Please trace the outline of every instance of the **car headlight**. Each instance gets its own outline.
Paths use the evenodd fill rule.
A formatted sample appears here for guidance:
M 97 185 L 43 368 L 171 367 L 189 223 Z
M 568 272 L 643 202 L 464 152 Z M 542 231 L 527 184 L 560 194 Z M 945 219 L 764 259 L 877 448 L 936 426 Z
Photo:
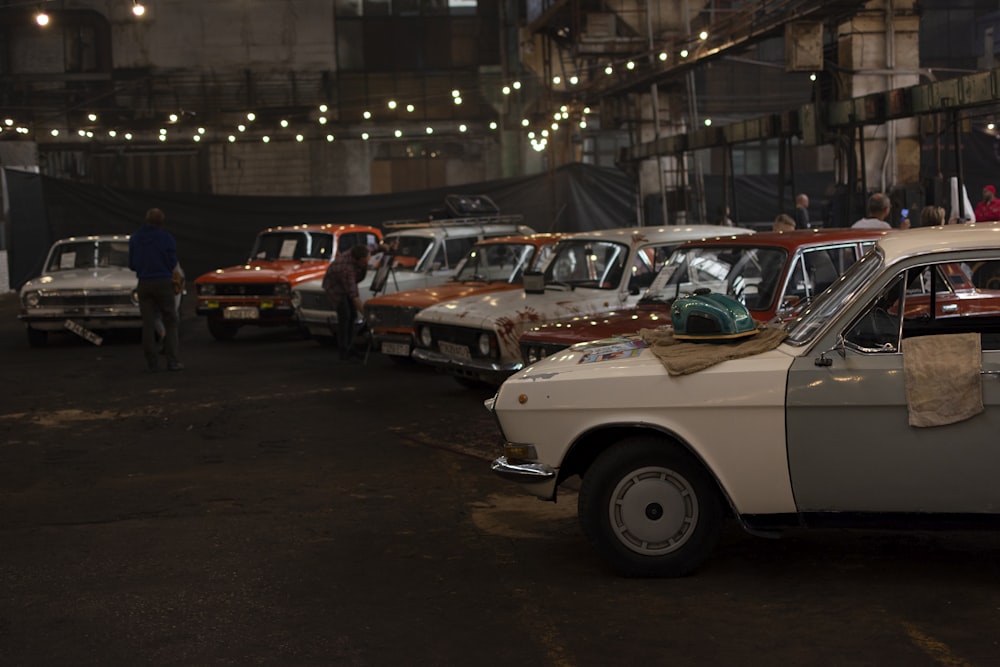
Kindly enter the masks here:
M 291 299 L 291 303 L 294 308 L 298 308 L 301 306 L 302 298 L 301 294 L 298 290 L 292 291 Z
M 131 301 L 133 305 L 138 305 L 139 303 L 139 294 L 137 289 L 133 289 L 130 295 Z
M 494 353 L 496 348 L 492 334 L 484 332 L 479 335 L 477 343 L 478 343 L 478 350 L 480 355 L 486 357 L 494 356 Z
M 529 346 L 526 350 L 525 359 L 528 364 L 532 364 L 536 363 L 541 360 L 542 356 L 540 348 L 533 346 Z
M 286 297 L 290 295 L 291 291 L 290 285 L 287 283 L 277 283 L 274 288 L 274 296 Z
M 38 307 L 40 300 L 39 293 L 35 291 L 25 293 L 23 297 L 23 302 L 27 308 L 33 308 Z
M 433 339 L 430 327 L 426 326 L 421 327 L 419 335 L 421 345 L 428 348 L 432 346 Z
M 216 293 L 216 288 L 215 284 L 209 283 L 203 284 L 197 284 L 197 294 L 204 296 L 214 296 Z
M 367 322 L 370 327 L 376 327 L 380 319 L 379 314 L 376 309 L 366 309 L 366 318 Z

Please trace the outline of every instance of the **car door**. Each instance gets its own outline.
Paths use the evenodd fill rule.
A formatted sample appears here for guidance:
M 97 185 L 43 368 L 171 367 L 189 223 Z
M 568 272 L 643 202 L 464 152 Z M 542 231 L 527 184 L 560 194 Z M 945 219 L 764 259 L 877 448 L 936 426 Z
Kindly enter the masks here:
M 1000 485 L 995 482 L 1000 466 L 1000 307 L 1000 292 L 979 295 L 979 307 L 962 310 L 963 301 L 950 286 L 942 264 L 920 264 L 912 259 L 911 266 L 897 270 L 853 317 L 848 313 L 822 340 L 814 353 L 798 357 L 789 371 L 786 420 L 789 469 L 796 503 L 800 512 L 912 512 L 987 513 L 1000 512 Z M 979 332 L 982 344 L 980 383 L 984 412 L 956 423 L 931 427 L 910 427 L 904 371 L 905 337 Z M 965 396 L 948 396 L 943 390 L 940 401 L 957 405 Z M 845 343 L 836 351 L 818 354 L 836 346 L 839 335 Z M 992 305 L 983 306 L 982 300 L 992 298 Z

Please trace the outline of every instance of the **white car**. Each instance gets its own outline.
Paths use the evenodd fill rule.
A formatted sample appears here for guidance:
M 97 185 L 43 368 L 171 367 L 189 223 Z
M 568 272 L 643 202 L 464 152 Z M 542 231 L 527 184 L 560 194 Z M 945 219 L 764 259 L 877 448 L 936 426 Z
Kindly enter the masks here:
M 459 263 L 477 241 L 487 238 L 535 233 L 531 228 L 518 222 L 521 216 L 509 216 L 502 219 L 497 218 L 444 220 L 432 222 L 405 223 L 398 225 L 386 223 L 386 228 L 395 230 L 385 234 L 384 243 L 395 248 L 384 270 L 368 270 L 368 276 L 359 287 L 359 294 L 363 301 L 374 296 L 427 287 L 441 285 L 449 281 Z M 335 335 L 337 316 L 322 285 L 322 277 L 301 284 L 292 290 L 292 302 L 296 310 L 296 318 L 313 336 L 322 341 Z
M 517 339 L 524 330 L 543 323 L 578 316 L 603 314 L 634 307 L 674 248 L 682 242 L 725 235 L 751 234 L 751 230 L 710 225 L 634 227 L 575 233 L 559 241 L 543 275 L 537 277 L 533 284 L 526 275 L 524 290 L 464 298 L 440 303 L 420 311 L 415 319 L 418 347 L 412 354 L 413 359 L 452 374 L 462 383 L 498 385 L 511 374 L 524 367 Z
M 492 469 L 542 499 L 554 500 L 560 483 L 580 475 L 578 513 L 584 533 L 616 571 L 629 576 L 678 576 L 691 572 L 710 555 L 725 517 L 732 516 L 753 534 L 777 535 L 783 528 L 809 526 L 908 528 L 996 526 L 1000 523 L 1000 446 L 1000 291 L 978 288 L 968 279 L 980 266 L 1000 263 L 1000 223 L 923 228 L 888 234 L 789 323 L 769 326 L 739 345 L 769 344 L 739 355 L 735 344 L 712 342 L 671 344 L 667 332 L 648 330 L 641 335 L 577 344 L 512 375 L 489 402 L 506 444 Z M 708 355 L 708 366 L 683 368 Z
M 80 331 L 119 329 L 142 329 L 138 303 L 136 274 L 128 268 L 128 235 L 100 235 L 67 238 L 56 242 L 49 251 L 41 275 L 25 283 L 20 290 L 20 308 L 19 319 L 25 323 L 28 340 L 32 346 L 45 346 L 49 333 L 70 330 Z

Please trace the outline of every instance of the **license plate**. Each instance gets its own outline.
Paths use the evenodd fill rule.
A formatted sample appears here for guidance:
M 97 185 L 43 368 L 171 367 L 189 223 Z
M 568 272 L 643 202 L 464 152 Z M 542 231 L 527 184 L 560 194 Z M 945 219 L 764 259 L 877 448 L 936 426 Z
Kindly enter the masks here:
M 223 319 L 254 320 L 259 319 L 259 310 L 255 307 L 230 306 L 225 308 L 223 312 Z
M 383 342 L 381 346 L 381 352 L 386 355 L 403 356 L 410 356 L 410 349 L 409 345 L 405 343 Z
M 438 344 L 441 352 L 449 356 L 465 359 L 470 359 L 471 355 L 468 347 L 444 341 L 440 341 Z

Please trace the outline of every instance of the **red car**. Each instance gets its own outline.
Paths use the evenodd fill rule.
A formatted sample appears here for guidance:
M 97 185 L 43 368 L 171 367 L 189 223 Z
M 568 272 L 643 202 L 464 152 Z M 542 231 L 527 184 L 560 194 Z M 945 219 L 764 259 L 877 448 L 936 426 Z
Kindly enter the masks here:
M 888 231 L 837 228 L 764 233 L 687 242 L 676 249 L 636 307 L 598 317 L 580 317 L 537 326 L 520 335 L 519 344 L 524 363 L 532 364 L 573 344 L 670 324 L 670 305 L 676 297 L 703 287 L 740 298 L 756 321 L 766 321 L 790 314 L 796 307 L 824 290 Z
M 382 240 L 382 231 L 375 227 L 351 224 L 303 224 L 271 228 L 261 231 L 257 237 L 249 258 L 245 264 L 219 269 L 202 275 L 195 280 L 197 299 L 197 314 L 205 316 L 209 331 L 216 340 L 230 341 L 240 328 L 246 326 L 298 326 L 291 298 L 293 288 L 305 282 L 322 278 L 331 260 L 354 245 L 376 246 Z

